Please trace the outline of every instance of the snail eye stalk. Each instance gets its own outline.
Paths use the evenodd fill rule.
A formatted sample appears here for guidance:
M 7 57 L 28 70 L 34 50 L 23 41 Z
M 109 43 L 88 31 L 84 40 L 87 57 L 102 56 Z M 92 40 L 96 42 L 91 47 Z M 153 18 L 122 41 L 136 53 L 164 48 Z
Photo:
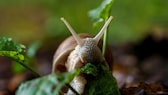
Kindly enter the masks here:
M 97 45 L 99 41 L 106 30 L 108 26 L 113 18 L 113 16 L 110 16 L 100 31 L 93 39 L 97 42 L 96 43 Z
M 80 39 L 80 38 L 71 26 L 63 17 L 61 19 L 67 27 L 76 41 L 79 46 L 82 46 L 83 44 L 82 39 Z

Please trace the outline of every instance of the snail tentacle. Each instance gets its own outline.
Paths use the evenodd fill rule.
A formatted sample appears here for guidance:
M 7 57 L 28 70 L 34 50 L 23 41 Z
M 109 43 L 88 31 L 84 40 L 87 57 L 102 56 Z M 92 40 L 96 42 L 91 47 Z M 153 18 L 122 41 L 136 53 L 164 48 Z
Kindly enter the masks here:
M 97 45 L 99 41 L 106 30 L 108 26 L 113 18 L 113 16 L 110 16 L 108 20 L 107 20 L 102 28 L 98 34 L 93 38 L 97 43 Z
M 76 33 L 69 23 L 62 17 L 61 19 L 67 27 L 71 33 L 78 44 L 80 46 L 82 46 L 83 42 L 82 43 L 82 39 L 80 39 L 80 38 Z

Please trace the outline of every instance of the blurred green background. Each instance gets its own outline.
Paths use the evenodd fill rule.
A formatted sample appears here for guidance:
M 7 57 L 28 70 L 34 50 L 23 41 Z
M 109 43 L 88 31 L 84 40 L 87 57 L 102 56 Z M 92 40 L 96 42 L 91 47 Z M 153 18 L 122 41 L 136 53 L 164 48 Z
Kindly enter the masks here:
M 62 40 L 67 36 L 71 35 L 63 23 L 60 21 L 60 17 L 64 16 L 76 31 L 78 33 L 87 32 L 85 33 L 95 34 L 99 31 L 102 25 L 98 27 L 93 27 L 90 19 L 88 16 L 88 11 L 97 7 L 101 4 L 102 0 L 0 0 L 0 36 L 12 37 L 15 40 L 21 42 L 25 44 L 29 44 L 37 40 L 46 41 L 47 39 L 51 39 L 56 42 Z M 115 19 L 112 22 L 110 26 L 109 43 L 112 44 L 117 44 L 129 41 L 133 41 L 135 42 L 141 39 L 147 35 L 150 30 L 155 30 L 160 32 L 160 30 L 167 31 L 168 29 L 168 0 L 115 0 L 111 11 L 111 15 L 113 15 Z

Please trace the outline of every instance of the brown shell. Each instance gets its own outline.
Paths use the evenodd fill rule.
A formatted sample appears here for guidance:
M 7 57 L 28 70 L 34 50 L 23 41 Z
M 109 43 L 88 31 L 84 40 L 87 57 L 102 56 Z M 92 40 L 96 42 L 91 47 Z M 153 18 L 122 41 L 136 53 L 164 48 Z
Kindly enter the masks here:
M 53 67 L 52 72 L 65 72 L 67 71 L 65 65 L 65 63 L 71 51 L 74 50 L 77 44 L 75 40 L 71 35 L 70 37 L 69 37 L 63 41 L 57 49 L 57 50 L 54 55 L 53 60 Z M 105 56 L 105 58 L 110 68 L 111 71 L 112 68 L 112 60 L 113 62 L 112 57 L 112 53 L 110 47 L 108 46 L 106 50 L 107 50 Z M 83 34 L 78 34 L 80 38 L 84 39 L 85 38 L 90 37 L 94 37 L 90 35 L 85 33 L 81 33 Z M 100 41 L 98 45 L 100 48 L 101 50 L 102 46 L 102 41 Z

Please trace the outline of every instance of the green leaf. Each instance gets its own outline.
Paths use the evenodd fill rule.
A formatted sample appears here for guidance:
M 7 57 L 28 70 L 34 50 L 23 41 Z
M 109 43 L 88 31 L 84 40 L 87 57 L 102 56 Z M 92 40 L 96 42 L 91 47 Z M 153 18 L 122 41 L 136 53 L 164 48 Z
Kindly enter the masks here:
M 112 5 L 113 5 L 114 0 L 103 0 L 102 4 L 98 7 L 97 8 L 90 11 L 89 12 L 89 16 L 92 20 L 94 24 L 93 23 L 94 26 L 98 25 L 99 22 L 103 22 L 104 20 L 104 22 L 109 18 Z M 106 29 L 106 32 L 104 34 L 103 40 L 104 38 L 103 42 L 102 55 L 104 56 L 105 55 L 106 47 L 108 45 L 105 45 L 109 42 L 107 42 L 108 36 L 108 32 Z
M 26 65 L 25 60 L 25 59 L 24 55 L 21 54 L 15 51 L 0 51 L 0 56 L 8 57 L 9 58 L 13 60 L 14 61 L 12 65 L 12 69 L 14 73 L 19 73 L 25 70 L 27 68 L 22 67 Z M 16 64 L 16 63 L 20 63 L 21 64 Z
M 21 51 L 22 53 L 25 48 L 25 46 L 21 44 L 16 43 L 11 39 L 13 38 L 0 37 L 0 51 L 15 51 L 20 53 Z
M 16 93 L 16 95 L 58 95 L 62 92 L 60 92 L 63 87 L 65 87 L 65 85 L 71 82 L 74 77 L 80 73 L 80 70 L 79 69 L 69 72 L 58 74 L 52 74 L 36 79 L 26 82 L 22 83 L 19 87 Z
M 26 54 L 29 58 L 33 58 L 35 55 L 37 51 L 40 47 L 42 43 L 40 42 L 42 41 L 36 41 L 32 43 L 28 48 Z
M 103 0 L 102 4 L 98 7 L 97 8 L 90 11 L 89 12 L 89 17 L 91 18 L 95 25 L 99 22 L 106 21 L 110 15 L 111 8 L 114 0 Z
M 29 46 L 25 52 L 26 52 L 26 56 L 25 54 L 26 58 L 26 61 L 24 61 L 24 64 L 29 65 L 31 65 L 28 63 L 33 63 L 35 55 L 37 52 L 37 51 L 41 45 L 41 42 L 40 41 L 36 41 L 31 44 Z M 17 63 L 19 62 L 14 61 L 12 65 L 12 69 L 13 73 L 17 74 L 20 73 L 21 73 L 27 69 L 29 69 L 22 66 L 19 64 Z
M 120 94 L 117 84 L 116 80 L 113 76 L 111 72 L 112 71 L 110 71 L 105 67 L 101 64 L 97 66 L 98 70 L 99 70 L 99 74 L 96 76 L 88 76 L 87 81 L 86 88 L 85 86 L 85 91 L 86 95 L 120 95 Z
M 2 37 L 0 37 L 0 56 L 8 57 L 9 58 L 18 63 L 24 67 L 29 70 L 37 76 L 40 76 L 40 74 L 39 74 L 34 70 L 26 64 L 25 60 L 25 56 L 22 54 L 20 54 L 24 51 L 25 47 L 24 45 L 16 43 L 10 38 Z
M 23 57 L 25 56 L 15 51 L 0 51 L 0 56 L 4 56 L 12 59 L 16 61 L 24 61 L 25 58 Z
M 90 63 L 85 64 L 81 69 L 81 72 L 85 74 L 90 75 L 97 76 L 98 74 L 98 70 L 96 66 Z

